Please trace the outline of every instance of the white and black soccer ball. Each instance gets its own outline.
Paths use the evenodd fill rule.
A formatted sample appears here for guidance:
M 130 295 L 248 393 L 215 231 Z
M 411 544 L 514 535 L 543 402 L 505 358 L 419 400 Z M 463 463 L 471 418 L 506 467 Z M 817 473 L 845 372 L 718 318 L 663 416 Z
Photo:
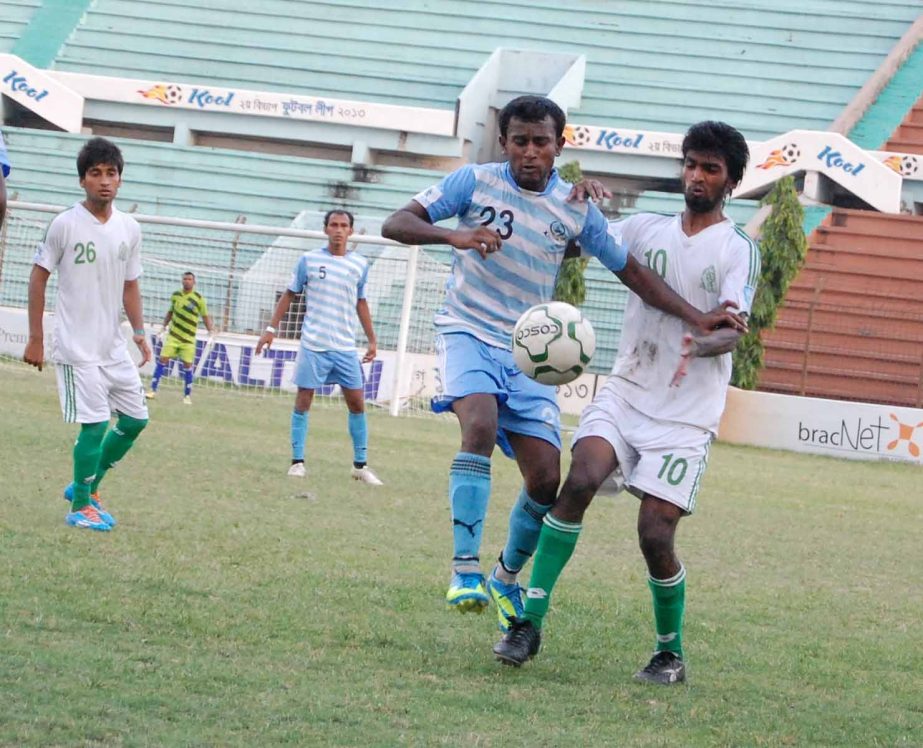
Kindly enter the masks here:
M 579 309 L 564 302 L 550 302 L 534 306 L 524 312 L 515 325 L 512 342 L 513 357 L 516 364 L 527 376 L 540 383 L 550 385 L 561 385 L 572 381 L 581 375 L 589 364 L 595 352 L 596 338 L 592 325 Z
M 588 128 L 584 126 L 575 126 L 571 131 L 570 141 L 572 145 L 580 147 L 579 146 L 587 145 L 591 139 L 591 134 Z
M 797 162 L 801 155 L 801 152 L 797 144 L 791 143 L 793 144 L 788 144 L 782 147 L 781 154 L 786 163 L 791 164 Z
M 911 177 L 917 175 L 919 168 L 919 162 L 916 156 L 908 155 L 900 157 L 899 170 L 901 175 L 905 177 Z
M 174 105 L 180 103 L 183 97 L 182 87 L 172 84 L 167 86 L 164 91 L 164 103 L 168 105 Z

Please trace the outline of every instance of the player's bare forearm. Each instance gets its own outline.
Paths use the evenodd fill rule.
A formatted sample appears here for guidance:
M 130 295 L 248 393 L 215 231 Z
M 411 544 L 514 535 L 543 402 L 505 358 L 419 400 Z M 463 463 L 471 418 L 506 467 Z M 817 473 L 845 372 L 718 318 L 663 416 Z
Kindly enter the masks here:
M 689 355 L 695 357 L 713 357 L 733 351 L 736 347 L 742 335 L 740 331 L 730 328 L 721 328 L 704 335 L 692 336 L 689 348 Z
M 425 208 L 414 200 L 388 217 L 382 227 L 382 236 L 409 245 L 447 244 L 458 249 L 474 249 L 484 258 L 489 254 L 500 250 L 502 242 L 497 232 L 483 227 L 472 229 L 447 229 L 432 224 Z
M 204 320 L 206 328 L 209 334 L 215 334 L 216 330 L 214 326 L 213 321 L 210 315 L 205 315 Z
M 24 352 L 23 360 L 27 363 L 37 367 L 41 372 L 44 362 L 43 321 L 47 283 L 50 275 L 49 271 L 39 265 L 33 265 L 29 280 L 28 293 L 28 315 L 29 337 Z
M 275 337 L 277 329 L 280 325 L 282 320 L 288 311 L 295 294 L 290 289 L 286 289 L 280 296 L 267 329 L 263 331 L 257 343 L 255 352 L 258 356 L 264 348 L 270 348 Z
M 616 274 L 625 285 L 646 303 L 683 320 L 694 327 L 699 328 L 702 317 L 702 313 L 680 296 L 654 272 L 637 261 L 633 256 L 629 255 L 625 268 Z
M 368 350 L 363 358 L 363 362 L 373 361 L 377 354 L 377 340 L 374 329 L 368 304 L 366 299 L 358 299 L 356 306 L 357 315 L 368 342 Z
M 140 285 L 137 279 L 125 281 L 123 288 L 123 306 L 129 322 L 133 330 L 138 330 L 143 329 L 144 325 L 143 309 Z

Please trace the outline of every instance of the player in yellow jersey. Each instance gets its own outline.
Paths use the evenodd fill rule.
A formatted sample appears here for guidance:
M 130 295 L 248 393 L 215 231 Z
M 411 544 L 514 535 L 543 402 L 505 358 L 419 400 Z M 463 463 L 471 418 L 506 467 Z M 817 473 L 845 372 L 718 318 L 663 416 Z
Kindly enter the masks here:
M 215 334 L 215 327 L 208 313 L 205 299 L 195 288 L 195 274 L 187 270 L 182 277 L 182 289 L 174 292 L 171 297 L 169 309 L 164 320 L 163 344 L 151 383 L 151 390 L 145 394 L 148 399 L 155 399 L 160 380 L 171 360 L 178 358 L 182 363 L 184 379 L 184 404 L 191 405 L 191 391 L 193 379 L 196 342 L 196 331 L 199 318 L 203 319 L 210 336 Z

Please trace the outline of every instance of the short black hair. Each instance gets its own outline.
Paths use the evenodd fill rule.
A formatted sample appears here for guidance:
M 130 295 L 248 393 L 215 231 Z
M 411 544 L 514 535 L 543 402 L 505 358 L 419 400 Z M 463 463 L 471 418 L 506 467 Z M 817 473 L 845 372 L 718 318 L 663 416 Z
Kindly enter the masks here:
M 551 117 L 554 123 L 557 138 L 562 137 L 566 121 L 566 116 L 561 108 L 549 98 L 531 95 L 524 95 L 513 99 L 503 107 L 499 115 L 499 128 L 501 136 L 506 137 L 510 120 L 514 117 L 524 122 L 535 123 L 544 121 L 546 117 Z
M 191 271 L 187 271 L 183 273 L 183 277 L 188 276 L 192 276 L 194 280 L 196 278 L 195 273 Z
M 99 165 L 108 165 L 115 166 L 120 176 L 123 172 L 124 162 L 120 149 L 113 142 L 101 137 L 95 137 L 86 142 L 77 156 L 77 167 L 79 178 L 83 179 L 89 169 Z
M 350 211 L 343 209 L 331 209 L 325 214 L 323 222 L 325 229 L 327 226 L 332 215 L 344 215 L 348 217 L 350 229 L 354 226 L 354 216 Z
M 703 121 L 691 126 L 686 133 L 682 143 L 682 154 L 684 159 L 688 151 L 694 151 L 718 155 L 723 158 L 731 181 L 735 184 L 739 184 L 749 159 L 749 150 L 744 136 L 735 128 L 723 122 L 713 121 Z

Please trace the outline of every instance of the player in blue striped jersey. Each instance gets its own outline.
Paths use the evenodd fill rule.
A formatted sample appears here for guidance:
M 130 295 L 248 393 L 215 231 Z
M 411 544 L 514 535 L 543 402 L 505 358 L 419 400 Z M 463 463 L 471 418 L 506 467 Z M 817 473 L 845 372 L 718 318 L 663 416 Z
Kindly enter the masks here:
M 9 175 L 10 169 L 10 164 L 2 134 L 0 134 L 0 227 L 2 227 L 4 221 L 7 201 L 5 179 Z
M 361 367 L 356 351 L 355 323 L 358 318 L 369 344 L 361 362 L 371 362 L 377 355 L 377 343 L 365 291 L 368 273 L 368 260 L 357 252 L 348 252 L 347 242 L 353 231 L 353 215 L 347 211 L 336 209 L 325 214 L 324 229 L 329 241 L 326 247 L 304 253 L 295 267 L 288 287 L 280 297 L 270 323 L 258 341 L 256 354 L 270 346 L 295 294 L 305 293 L 305 311 L 294 381 L 298 389 L 291 421 L 292 462 L 288 474 L 296 478 L 305 476 L 304 455 L 309 423 L 309 415 L 315 390 L 326 384 L 339 384 L 348 409 L 348 429 L 353 445 L 354 456 L 351 474 L 354 479 L 372 485 L 383 485 L 367 464 L 367 448 L 368 436 Z
M 593 203 L 568 200 L 571 187 L 560 180 L 553 165 L 563 146 L 564 112 L 548 98 L 525 96 L 512 100 L 499 114 L 500 143 L 509 162 L 464 166 L 420 194 L 386 220 L 382 235 L 407 244 L 448 244 L 454 247 L 452 272 L 446 286 L 445 303 L 436 314 L 437 348 L 443 388 L 431 403 L 437 412 L 453 410 L 461 426 L 461 447 L 451 466 L 449 489 L 455 547 L 447 605 L 460 611 L 483 612 L 490 596 L 498 607 L 498 626 L 506 631 L 509 619 L 523 611 L 517 575 L 535 549 L 544 516 L 555 497 L 560 478 L 559 412 L 554 388 L 531 381 L 514 364 L 510 348 L 513 325 L 524 310 L 552 298 L 555 279 L 568 244 L 576 240 L 584 252 L 597 258 L 645 301 L 706 332 L 719 324 L 740 324 L 736 316 L 720 310 L 704 314 L 673 293 L 657 275 L 631 257 L 607 232 L 607 221 Z M 495 443 L 517 462 L 525 484 L 511 513 L 508 541 L 486 585 L 479 565 L 480 544 L 490 491 L 490 461 Z M 459 219 L 455 230 L 433 224 L 454 216 Z

